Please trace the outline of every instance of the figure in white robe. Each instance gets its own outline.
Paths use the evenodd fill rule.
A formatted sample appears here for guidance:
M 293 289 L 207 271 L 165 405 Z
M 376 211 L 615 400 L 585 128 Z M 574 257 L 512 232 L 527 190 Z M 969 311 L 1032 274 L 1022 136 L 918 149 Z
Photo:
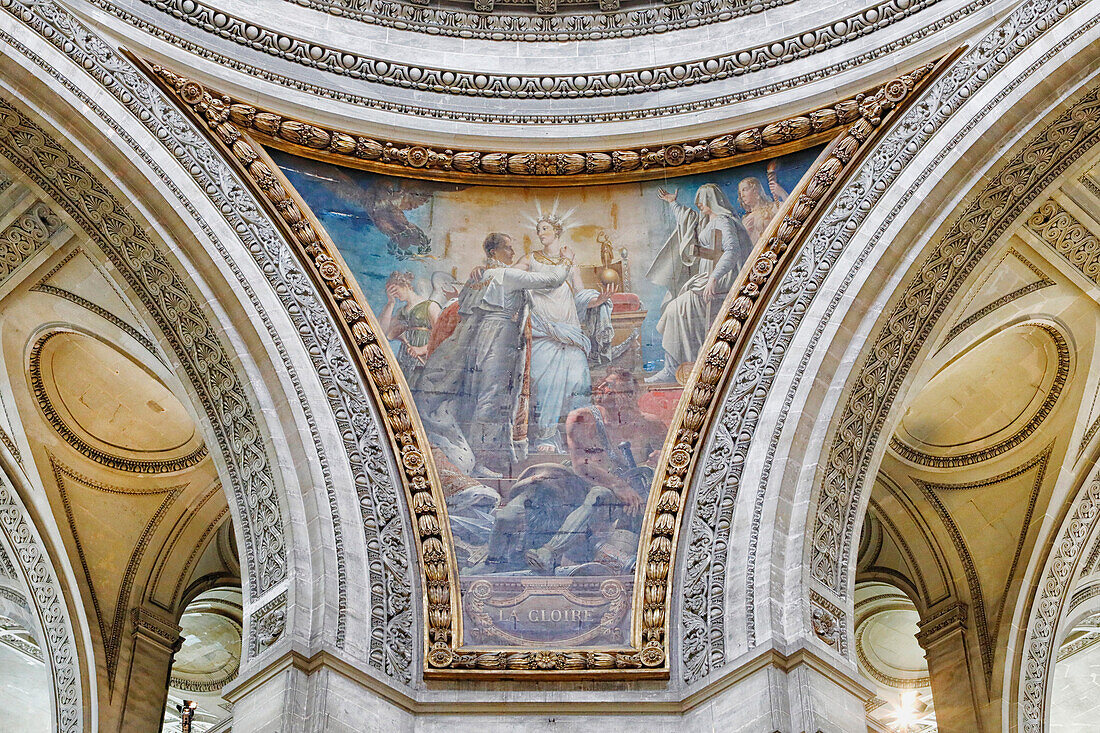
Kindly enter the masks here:
M 563 247 L 560 263 L 536 273 L 510 266 L 514 255 L 510 237 L 494 232 L 485 241 L 486 265 L 474 271 L 459 297 L 460 320 L 453 333 L 428 356 L 414 394 L 430 444 L 439 448 L 459 471 L 478 478 L 499 478 L 512 462 L 526 458 L 526 435 L 517 435 L 515 420 L 523 393 L 525 356 L 524 315 L 528 307 L 524 293 L 539 289 L 555 290 L 567 280 L 572 268 L 573 252 Z
M 694 209 L 678 203 L 675 191 L 658 190 L 658 196 L 672 206 L 676 219 L 676 227 L 656 257 L 646 276 L 647 280 L 668 289 L 656 328 L 662 338 L 665 361 L 663 369 L 644 381 L 649 382 L 674 382 L 677 368 L 682 364 L 695 362 L 712 322 L 740 267 L 749 257 L 753 244 L 746 229 L 732 208 L 727 197 L 716 184 L 704 184 L 697 190 Z
M 537 452 L 564 452 L 559 429 L 562 418 L 575 408 L 590 401 L 591 383 L 589 358 L 594 350 L 611 343 L 609 288 L 602 292 L 583 287 L 578 271 L 574 269 L 569 279 L 553 288 L 527 290 L 531 328 L 531 399 L 534 416 L 534 445 Z M 536 233 L 543 248 L 520 259 L 516 267 L 538 274 L 550 273 L 562 265 L 560 237 L 565 227 L 558 218 L 552 215 L 536 221 Z M 587 333 L 581 317 L 599 308 L 607 309 L 606 334 Z

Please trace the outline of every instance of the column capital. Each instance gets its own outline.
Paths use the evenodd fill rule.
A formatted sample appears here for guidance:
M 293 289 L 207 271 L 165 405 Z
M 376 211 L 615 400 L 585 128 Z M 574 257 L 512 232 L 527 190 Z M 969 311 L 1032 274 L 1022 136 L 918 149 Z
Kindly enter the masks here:
M 968 608 L 966 603 L 958 601 L 945 606 L 925 619 L 921 620 L 918 625 L 920 630 L 917 635 L 917 639 L 922 648 L 926 649 L 950 633 L 957 630 L 965 630 L 967 626 Z
M 174 653 L 181 645 L 180 627 L 170 620 L 164 618 L 144 608 L 131 609 L 131 617 L 134 627 L 133 632 L 135 637 L 140 636 L 151 642 L 157 644 Z

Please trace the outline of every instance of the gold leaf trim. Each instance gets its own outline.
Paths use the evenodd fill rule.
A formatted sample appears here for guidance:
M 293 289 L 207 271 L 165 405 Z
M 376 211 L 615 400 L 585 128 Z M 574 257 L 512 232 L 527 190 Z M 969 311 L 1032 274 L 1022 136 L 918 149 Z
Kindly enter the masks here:
M 483 150 L 455 150 L 363 136 L 266 111 L 226 94 L 210 92 L 198 82 L 181 78 L 160 66 L 153 69 L 163 82 L 172 86 L 178 99 L 198 109 L 216 125 L 228 124 L 263 144 L 301 156 L 378 173 L 435 180 L 473 182 L 496 185 L 585 185 L 700 173 L 740 165 L 826 142 L 864 115 L 865 95 L 859 95 L 786 119 L 709 138 L 613 150 L 552 152 L 510 152 Z

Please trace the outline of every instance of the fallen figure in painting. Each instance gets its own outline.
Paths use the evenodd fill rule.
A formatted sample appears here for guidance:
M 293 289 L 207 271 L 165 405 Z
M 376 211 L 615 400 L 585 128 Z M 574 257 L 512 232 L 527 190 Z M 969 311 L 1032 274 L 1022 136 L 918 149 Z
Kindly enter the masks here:
M 572 466 L 538 464 L 521 473 L 509 496 L 495 512 L 486 560 L 471 570 L 471 574 L 533 572 L 542 575 L 597 575 L 630 573 L 635 563 L 643 513 L 655 465 L 666 433 L 664 425 L 638 410 L 637 382 L 626 370 L 613 370 L 593 391 L 594 404 L 571 411 L 566 422 L 566 438 Z

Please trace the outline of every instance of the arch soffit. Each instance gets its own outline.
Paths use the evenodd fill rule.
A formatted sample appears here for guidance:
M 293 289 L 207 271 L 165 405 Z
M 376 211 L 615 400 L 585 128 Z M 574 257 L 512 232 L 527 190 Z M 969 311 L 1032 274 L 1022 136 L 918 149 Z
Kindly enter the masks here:
M 811 605 L 816 618 L 828 615 L 834 628 L 845 629 L 852 619 L 836 604 L 843 606 L 847 582 L 854 563 L 856 533 L 851 520 L 862 512 L 861 503 L 849 504 L 829 495 L 815 497 L 808 521 L 813 522 L 815 510 L 848 515 L 846 536 L 809 536 L 804 546 L 784 538 L 803 536 L 796 526 L 805 518 L 805 501 L 772 494 L 785 471 L 806 493 L 811 489 L 814 460 L 772 470 L 780 446 L 791 446 L 793 424 L 786 419 L 793 413 L 810 433 L 806 455 L 818 450 L 825 430 L 807 426 L 809 411 L 793 409 L 794 403 L 816 393 L 811 375 L 828 372 L 823 389 L 839 393 L 839 380 L 853 354 L 829 356 L 817 346 L 836 332 L 827 324 L 863 310 L 851 307 L 851 283 L 867 277 L 877 250 L 918 187 L 937 181 L 943 166 L 956 166 L 964 143 L 977 147 L 991 125 L 1008 134 L 1011 124 L 1037 107 L 1018 100 L 1024 93 L 1046 96 L 1049 85 L 1032 92 L 1044 69 L 1064 80 L 1083 66 L 1055 58 L 1068 48 L 1080 53 L 1097 18 L 1083 18 L 1079 25 L 1058 23 L 1077 8 L 1032 1 L 1020 6 L 950 68 L 890 130 L 819 222 L 753 336 L 751 348 L 731 379 L 731 388 L 707 449 L 708 463 L 701 472 L 695 491 L 682 571 L 686 575 L 679 604 L 692 617 L 684 622 L 705 629 L 683 653 L 685 682 L 699 682 L 725 665 L 731 655 L 783 633 L 796 639 L 806 632 Z M 1043 173 L 1060 172 L 1088 147 L 1094 129 L 1075 137 L 1066 132 L 1084 120 L 1082 108 L 1067 112 L 1068 121 L 1052 126 L 1055 138 L 1066 136 L 1066 144 Z M 779 620 L 757 608 L 756 595 L 776 583 L 789 586 L 805 611 Z M 807 559 L 831 569 L 828 584 L 801 576 L 803 550 Z M 905 185 L 895 185 L 914 159 L 928 164 L 922 172 L 904 177 Z M 924 144 L 941 132 L 955 138 L 922 154 Z M 793 344 L 799 345 L 800 363 L 780 366 Z M 952 119 L 958 111 L 971 112 L 967 100 L 986 105 L 959 121 Z M 843 631 L 831 635 L 833 652 L 841 651 Z M 857 348 L 863 326 L 857 326 L 851 343 L 840 350 Z M 738 486 L 747 479 L 759 491 L 739 493 Z M 870 238 L 852 235 L 881 222 Z M 832 302 L 814 302 L 817 292 L 833 294 Z M 1040 51 L 1015 60 L 1033 43 Z M 687 597 L 692 593 L 707 594 L 706 603 Z M 711 621 L 718 606 L 724 626 Z M 886 292 L 893 292 L 894 283 L 877 283 Z M 762 529 L 773 522 L 780 526 L 765 534 Z M 820 394 L 812 400 L 837 404 Z M 755 437 L 767 428 L 770 440 Z M 861 252 L 848 247 L 858 241 Z
M 851 543 L 855 538 L 854 524 L 866 502 L 866 482 L 882 451 L 877 442 L 895 409 L 894 401 L 912 377 L 907 372 L 929 340 L 953 295 L 1008 228 L 1023 219 L 1026 211 L 1039 205 L 1042 192 L 1100 142 L 1100 129 L 1095 120 L 1100 104 L 1100 87 L 1080 87 L 1029 133 L 1024 141 L 999 160 L 983 188 L 967 197 L 950 223 L 943 226 L 913 271 L 894 292 L 890 307 L 872 330 L 878 340 L 867 343 L 852 375 L 833 421 L 835 427 L 819 474 L 816 499 L 811 504 L 812 545 L 809 549 L 811 584 L 833 599 L 850 595 Z M 1067 519 L 1065 532 L 1049 565 L 1027 629 L 1028 644 L 1024 648 L 1009 640 L 1009 657 L 1025 656 L 1021 665 L 1006 664 L 1005 715 L 1018 715 L 1022 730 L 1040 730 L 1046 704 L 1045 685 L 1053 648 L 1053 637 L 1046 629 L 1057 624 L 1057 616 L 1047 617 L 1056 606 L 1046 596 L 1057 596 L 1066 571 L 1081 553 L 1080 543 L 1072 534 L 1096 515 L 1095 484 L 1083 491 Z M 1013 669 L 1024 669 L 1022 682 L 1016 682 Z M 933 306 L 919 313 L 917 304 L 928 302 Z M 906 322 L 900 331 L 890 324 Z M 1015 694 L 1021 695 L 1017 714 Z
M 85 719 L 95 720 L 97 703 L 94 691 L 95 672 L 90 663 L 91 655 L 86 653 L 87 631 L 70 616 L 70 608 L 79 608 L 80 603 L 70 604 L 62 574 L 58 572 L 37 524 L 16 488 L 21 482 L 13 479 L 18 473 L 10 473 L 6 457 L 0 475 L 0 549 L 14 562 L 18 574 L 29 591 L 28 597 L 40 625 L 43 647 L 51 681 L 50 698 L 54 716 L 54 729 L 59 733 L 79 733 L 85 730 Z
M 264 600 L 260 610 L 253 609 L 253 629 L 262 625 L 266 631 L 263 637 L 267 643 L 253 645 L 252 655 L 261 652 L 269 645 L 273 644 L 282 634 L 286 616 L 286 590 L 281 590 L 276 586 L 275 591 L 268 591 L 268 598 L 274 592 L 275 597 L 269 601 Z M 387 655 L 392 659 L 396 659 L 390 666 L 395 672 L 396 676 L 400 677 L 400 669 L 408 665 L 401 665 L 400 660 L 403 655 L 408 655 L 408 650 L 404 647 L 398 649 L 397 653 Z M 392 644 L 393 638 L 379 639 L 376 643 L 372 641 L 378 648 L 375 658 L 379 659 L 378 666 L 383 667 L 387 656 L 383 642 Z M 342 582 L 344 574 L 344 569 L 339 567 L 339 575 Z M 44 133 L 42 141 L 53 142 Z M 256 578 L 260 578 L 260 573 L 253 572 Z M 376 602 L 380 604 L 385 599 L 377 599 Z M 385 470 L 384 458 L 382 461 L 383 471 Z M 273 501 L 271 506 L 278 506 Z M 265 619 L 273 620 L 263 623 Z M 322 310 L 319 315 L 324 316 Z M 288 358 L 284 352 L 284 359 Z M 331 575 L 337 576 L 338 572 Z M 364 438 L 365 443 L 369 440 Z
M 192 289 L 146 231 L 101 179 L 64 146 L 11 103 L 0 104 L 3 117 L 0 129 L 0 149 L 7 159 L 47 193 L 108 256 L 150 312 L 198 394 L 214 431 L 230 430 L 238 434 L 232 440 L 227 432 L 217 436 L 233 483 L 243 491 L 249 504 L 258 505 L 275 497 L 271 462 L 256 426 L 252 406 L 244 391 L 245 380 L 237 373 Z M 280 513 L 272 513 L 261 526 L 254 526 L 250 514 L 241 512 L 246 551 L 256 572 L 251 585 L 252 594 L 261 594 L 285 579 L 285 562 Z M 241 416 L 239 425 L 225 419 L 228 415 Z M 258 556 L 268 558 L 266 563 L 257 561 Z M 135 250 L 123 249 L 125 241 Z M 168 281 L 160 285 L 158 277 Z
M 236 371 L 192 289 L 143 226 L 92 170 L 64 145 L 8 101 L 0 101 L 0 152 L 45 193 L 110 259 L 152 315 L 204 407 L 223 454 L 233 483 L 245 494 L 235 497 L 255 506 L 266 500 L 275 505 L 272 463 L 255 423 L 254 412 L 242 385 L 246 382 Z M 244 529 L 246 553 L 257 574 L 251 580 L 251 592 L 257 596 L 285 580 L 285 550 L 281 533 L 282 516 L 276 509 L 258 528 L 251 520 L 253 513 L 239 512 Z M 224 418 L 228 414 L 240 418 L 240 424 Z M 232 440 L 225 429 L 237 433 Z M 128 253 L 124 242 L 135 248 Z
M 869 463 L 873 458 L 874 443 L 893 406 L 893 398 L 901 391 L 909 368 L 953 295 L 983 256 L 1011 224 L 1019 220 L 1023 211 L 1032 206 L 1041 192 L 1099 140 L 1098 126 L 1087 118 L 1100 103 L 1100 87 L 1081 92 L 1071 106 L 1063 107 L 1000 168 L 992 182 L 975 196 L 969 197 L 964 212 L 955 218 L 911 276 L 907 277 L 901 295 L 891 299 L 896 304 L 891 313 L 880 321 L 879 339 L 863 352 L 873 354 L 861 361 L 859 374 L 848 382 L 853 386 L 842 403 L 842 411 L 834 420 L 839 424 L 859 403 L 869 375 L 874 373 L 880 381 L 875 384 L 886 388 L 883 397 L 873 403 L 876 408 L 859 415 L 869 422 L 863 443 L 855 436 L 837 434 L 831 446 L 832 458 L 824 467 L 823 492 L 827 494 L 842 463 L 837 452 L 859 446 L 851 455 Z M 837 553 L 812 552 L 815 563 L 811 569 L 814 579 L 841 597 L 847 596 L 848 557 L 845 548 L 853 533 L 851 516 L 858 510 L 858 490 L 854 492 Z M 930 299 L 937 305 L 918 317 L 919 331 L 903 343 L 894 344 L 890 341 L 900 336 L 888 325 L 907 314 L 909 309 Z M 958 269 L 942 268 L 942 282 L 936 282 L 936 297 L 921 298 L 920 290 L 930 286 L 924 276 L 956 252 L 960 261 Z M 813 521 L 819 538 L 832 536 L 824 524 L 824 516 L 820 514 Z M 898 364 L 888 371 L 876 361 L 901 353 Z M 956 243 L 963 238 L 977 245 L 962 251 Z M 1026 166 L 1037 170 L 1033 176 L 1024 176 L 1019 172 Z M 869 474 L 867 468 L 860 463 L 860 475 Z M 1006 190 L 1010 182 L 1018 187 Z
M 56 56 L 44 58 L 21 42 L 12 25 L 0 25 L 0 37 L 31 70 L 37 88 L 25 98 L 42 99 L 59 94 L 90 115 L 84 124 L 99 141 L 95 126 L 111 128 L 122 159 L 142 162 L 138 173 L 114 156 L 110 170 L 124 180 L 153 183 L 153 190 L 170 202 L 160 212 L 178 211 L 185 220 L 156 221 L 177 235 L 170 240 L 185 243 L 199 231 L 204 239 L 189 256 L 214 260 L 199 271 L 232 272 L 234 279 L 223 285 L 195 274 L 196 281 L 220 289 L 252 316 L 224 319 L 223 334 L 235 345 L 259 338 L 274 364 L 263 372 L 280 376 L 272 394 L 257 395 L 275 410 L 286 409 L 303 427 L 285 432 L 276 442 L 302 452 L 323 478 L 325 507 L 311 510 L 331 515 L 332 536 L 320 538 L 328 552 L 309 554 L 303 547 L 317 548 L 313 539 L 290 549 L 310 559 L 290 562 L 291 581 L 302 581 L 301 568 L 320 561 L 330 569 L 313 571 L 325 578 L 336 603 L 313 599 L 337 608 L 325 617 L 324 638 L 366 663 L 366 671 L 399 685 L 411 682 L 416 637 L 408 632 L 414 621 L 405 518 L 392 479 L 392 460 L 380 446 L 377 416 L 327 313 L 306 275 L 292 257 L 283 256 L 287 246 L 220 159 L 149 81 L 94 33 L 58 6 L 8 7 L 9 12 L 25 11 L 21 22 L 48 39 Z M 248 657 L 286 648 L 291 638 L 309 638 L 304 628 L 290 635 L 292 599 L 310 584 L 280 582 L 264 594 L 250 594 Z M 300 483 L 312 490 L 285 498 L 292 512 L 306 511 L 309 532 L 317 531 L 317 523 L 308 520 L 316 480 L 307 478 Z M 350 634 L 348 607 L 351 601 L 369 606 L 370 632 Z M 264 324 L 251 335 L 228 323 Z M 106 99 L 87 93 L 90 84 L 110 92 Z M 312 444 L 293 448 L 299 435 L 312 435 Z M 245 364 L 255 360 L 256 350 L 238 354 Z M 288 545 L 293 522 L 281 525 Z M 302 341 L 280 338 L 293 329 Z M 241 575 L 261 576 L 246 566 Z M 70 109 L 61 116 L 70 122 L 75 117 Z M 272 290 L 255 286 L 265 278 Z M 341 492 L 341 486 L 353 486 L 354 492 Z M 42 84 L 55 90 L 42 94 Z

